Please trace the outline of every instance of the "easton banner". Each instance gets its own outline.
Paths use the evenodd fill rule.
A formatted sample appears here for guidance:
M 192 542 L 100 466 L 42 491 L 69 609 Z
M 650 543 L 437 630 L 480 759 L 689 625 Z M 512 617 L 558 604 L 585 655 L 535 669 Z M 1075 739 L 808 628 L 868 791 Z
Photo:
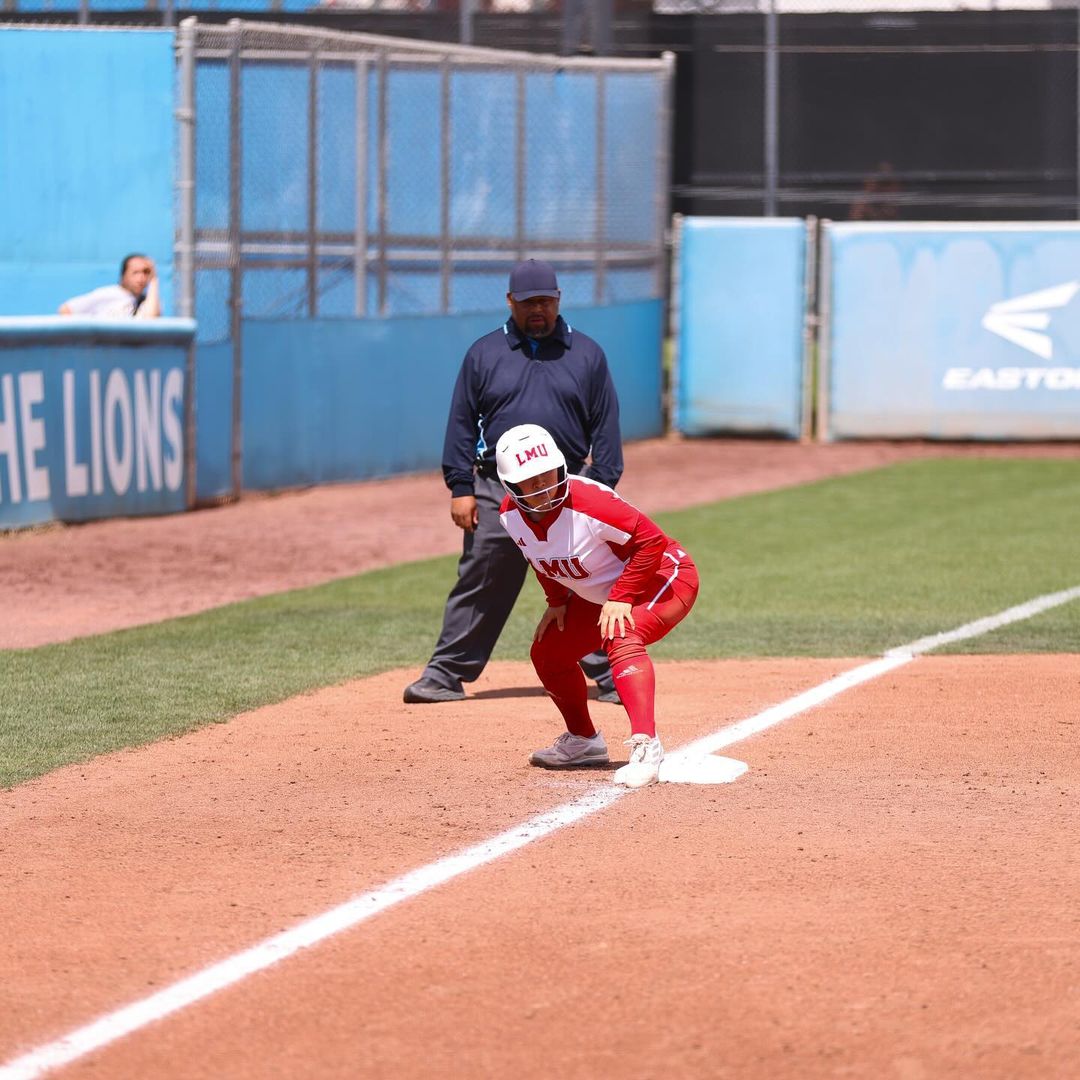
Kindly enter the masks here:
M 1030 440 L 1080 438 L 1080 226 L 1068 223 L 966 224 L 852 224 L 828 224 L 824 237 L 826 348 L 823 357 L 824 409 L 819 421 L 823 437 L 922 437 L 947 439 Z
M 59 319 L 0 319 L 0 528 L 19 527 L 52 520 L 75 521 L 114 516 L 173 512 L 187 509 L 187 430 L 185 400 L 189 348 L 195 325 L 188 320 L 158 320 L 149 328 L 125 324 L 121 327 Z M 162 327 L 161 322 L 188 324 Z

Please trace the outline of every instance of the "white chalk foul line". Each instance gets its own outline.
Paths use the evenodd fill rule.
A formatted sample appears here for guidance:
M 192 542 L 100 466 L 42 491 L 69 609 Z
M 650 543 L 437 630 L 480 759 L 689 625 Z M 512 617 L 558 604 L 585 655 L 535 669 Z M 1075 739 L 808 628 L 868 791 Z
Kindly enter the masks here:
M 382 888 L 361 895 L 251 947 L 135 1003 L 128 1005 L 0 1067 L 1 1080 L 32 1080 L 188 1006 L 362 922 L 395 905 L 524 846 L 610 805 L 628 792 L 612 785 L 589 793 L 478 844 L 399 877 Z
M 629 791 L 612 785 L 589 793 L 467 849 L 399 877 L 378 890 L 365 893 L 143 999 L 122 1008 L 0 1066 L 0 1080 L 33 1080 L 172 1014 L 285 959 L 342 932 L 391 907 L 527 845 L 613 804 Z M 681 758 L 710 753 L 747 738 L 909 662 L 932 648 L 992 631 L 1080 597 L 1080 586 L 1049 594 L 956 629 L 889 650 L 882 658 L 871 661 L 760 713 L 680 748 L 669 756 Z

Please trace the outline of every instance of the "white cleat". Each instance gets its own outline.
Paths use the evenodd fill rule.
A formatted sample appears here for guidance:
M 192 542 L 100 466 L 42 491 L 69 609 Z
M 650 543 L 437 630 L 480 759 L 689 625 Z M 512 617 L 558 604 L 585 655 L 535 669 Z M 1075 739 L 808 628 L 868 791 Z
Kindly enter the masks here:
M 602 765 L 609 763 L 608 751 L 603 736 L 599 732 L 590 739 L 567 732 L 557 737 L 552 746 L 537 750 L 532 753 L 529 760 L 531 765 L 552 769 L 575 768 Z
M 613 778 L 614 783 L 630 788 L 644 787 L 658 782 L 660 766 L 664 758 L 664 751 L 659 738 L 636 733 L 624 744 L 632 747 L 628 763 L 616 771 Z

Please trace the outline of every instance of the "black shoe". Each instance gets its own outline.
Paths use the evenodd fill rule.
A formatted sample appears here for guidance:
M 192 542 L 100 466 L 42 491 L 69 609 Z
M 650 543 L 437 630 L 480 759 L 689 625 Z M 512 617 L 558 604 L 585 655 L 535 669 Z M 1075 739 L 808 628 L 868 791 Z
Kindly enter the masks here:
M 597 687 L 601 690 L 596 699 L 599 702 L 617 704 L 622 704 L 619 694 L 617 689 L 613 687 L 607 690 Z
M 405 703 L 437 703 L 463 700 L 466 696 L 462 689 L 452 689 L 437 683 L 430 678 L 422 677 L 405 688 L 403 699 Z

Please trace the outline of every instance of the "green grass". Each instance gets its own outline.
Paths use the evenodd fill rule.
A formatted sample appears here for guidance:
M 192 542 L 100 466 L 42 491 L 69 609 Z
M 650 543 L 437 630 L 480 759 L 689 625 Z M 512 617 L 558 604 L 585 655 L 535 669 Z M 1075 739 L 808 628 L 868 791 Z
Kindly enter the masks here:
M 696 609 L 668 639 L 654 647 L 658 659 L 766 656 L 865 656 L 1003 609 L 1036 596 L 1080 584 L 1080 464 L 1064 461 L 950 459 L 923 461 L 660 516 L 659 521 L 691 551 L 702 573 L 702 592 Z M 420 671 L 434 643 L 456 560 L 448 556 L 237 604 L 165 623 L 32 650 L 0 652 L 0 785 L 6 786 L 105 751 L 155 741 L 297 693 L 397 667 Z M 957 652 L 1080 652 L 1080 603 L 1074 603 L 954 648 Z M 500 642 L 496 657 L 523 659 L 542 603 L 539 587 L 529 584 Z

